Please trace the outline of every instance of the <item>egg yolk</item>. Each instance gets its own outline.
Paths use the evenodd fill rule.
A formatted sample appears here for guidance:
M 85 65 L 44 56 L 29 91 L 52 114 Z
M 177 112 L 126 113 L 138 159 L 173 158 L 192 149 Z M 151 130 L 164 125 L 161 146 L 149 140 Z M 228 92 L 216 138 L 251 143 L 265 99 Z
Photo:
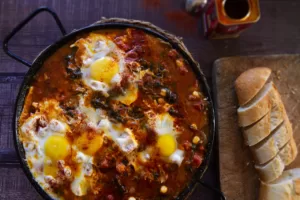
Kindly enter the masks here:
M 45 154 L 52 160 L 58 160 L 63 159 L 68 155 L 70 150 L 70 146 L 68 141 L 65 137 L 61 136 L 53 135 L 54 136 L 50 136 L 45 143 L 44 147 L 45 149 Z
M 45 175 L 50 175 L 54 177 L 56 176 L 58 170 L 56 166 L 55 166 L 51 160 L 46 158 L 44 161 L 44 168 L 43 170 Z
M 119 72 L 119 68 L 118 64 L 111 58 L 109 57 L 105 57 L 97 60 L 93 63 L 92 64 L 90 68 L 91 69 L 90 74 L 91 72 L 91 78 L 95 80 L 109 84 L 114 76 Z
M 125 91 L 125 95 L 120 96 L 119 95 L 116 99 L 122 103 L 129 106 L 131 104 L 137 99 L 138 95 L 138 90 L 137 86 L 133 85 L 132 85 Z
M 83 134 L 79 137 L 76 139 L 75 144 L 78 148 L 78 149 L 84 153 L 89 155 L 93 155 L 102 147 L 103 141 L 102 136 L 97 134 L 92 134 L 86 133 L 88 134 Z
M 171 154 L 175 152 L 176 148 L 176 142 L 175 137 L 169 134 L 165 134 L 161 136 L 160 135 L 157 142 L 157 146 L 159 149 L 162 156 L 166 156 L 167 157 L 171 155 Z

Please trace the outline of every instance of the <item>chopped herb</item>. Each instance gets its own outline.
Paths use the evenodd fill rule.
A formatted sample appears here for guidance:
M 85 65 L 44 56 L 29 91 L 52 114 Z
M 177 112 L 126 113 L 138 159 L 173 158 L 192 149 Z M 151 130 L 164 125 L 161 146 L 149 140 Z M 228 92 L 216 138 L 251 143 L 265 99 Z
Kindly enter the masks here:
M 92 98 L 91 103 L 91 104 L 94 108 L 98 108 L 107 109 L 109 108 L 108 103 L 107 97 L 106 99 L 102 93 L 95 93 Z
M 197 147 L 197 145 L 196 144 L 192 144 L 192 147 L 191 147 L 193 151 L 195 151 Z
M 125 157 L 123 160 L 122 158 L 122 162 L 124 165 L 128 165 L 129 162 L 128 161 Z
M 82 74 L 80 68 L 76 67 L 76 68 L 67 67 L 66 70 L 69 75 L 71 79 L 78 79 L 82 77 Z
M 170 115 L 174 116 L 175 117 L 182 117 L 182 116 L 181 112 L 180 114 L 178 110 L 173 107 L 170 107 L 168 111 Z
M 153 174 L 154 180 L 158 180 L 159 176 L 159 173 L 157 172 L 153 172 Z
M 140 107 L 134 106 L 128 113 L 129 116 L 132 117 L 136 119 L 140 119 L 144 117 L 144 115 L 143 111 Z
M 172 104 L 176 103 L 177 99 L 177 95 L 173 92 L 167 88 L 165 88 L 166 92 L 165 100 L 169 103 Z
M 191 165 L 190 164 L 186 164 L 185 166 L 185 170 L 188 172 L 191 172 L 192 174 L 193 170 L 193 169 Z
M 123 123 L 126 121 L 119 113 L 113 110 L 109 110 L 108 113 L 109 117 L 110 117 L 114 119 L 118 122 Z

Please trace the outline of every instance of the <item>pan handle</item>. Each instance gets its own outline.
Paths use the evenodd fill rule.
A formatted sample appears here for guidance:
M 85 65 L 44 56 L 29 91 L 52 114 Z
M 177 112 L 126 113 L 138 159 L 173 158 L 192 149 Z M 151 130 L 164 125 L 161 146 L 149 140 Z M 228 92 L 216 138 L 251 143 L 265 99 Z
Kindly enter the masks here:
M 209 185 L 200 180 L 197 182 L 199 183 L 203 186 L 211 190 L 217 194 L 219 195 L 221 200 L 226 200 L 226 198 L 222 192 L 221 190 L 220 192 L 220 190 Z
M 3 42 L 3 49 L 6 54 L 12 58 L 25 65 L 29 67 L 33 66 L 32 65 L 32 63 L 27 61 L 15 54 L 10 51 L 8 47 L 8 43 L 13 36 L 17 33 L 30 21 L 38 14 L 42 12 L 47 12 L 51 14 L 59 28 L 62 34 L 62 35 L 66 35 L 66 31 L 57 15 L 54 11 L 47 7 L 40 7 L 34 11 L 27 17 L 14 28 L 5 38 Z

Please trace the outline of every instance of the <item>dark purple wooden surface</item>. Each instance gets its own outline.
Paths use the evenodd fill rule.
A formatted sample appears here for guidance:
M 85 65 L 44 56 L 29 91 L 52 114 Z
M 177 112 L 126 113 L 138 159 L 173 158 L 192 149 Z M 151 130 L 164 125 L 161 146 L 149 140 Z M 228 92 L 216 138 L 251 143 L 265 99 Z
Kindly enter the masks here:
M 74 29 L 89 25 L 102 17 L 122 17 L 149 21 L 158 26 L 176 35 L 181 36 L 196 60 L 200 63 L 203 70 L 210 82 L 212 74 L 212 64 L 214 60 L 221 57 L 241 55 L 251 55 L 289 53 L 300 53 L 300 0 L 261 0 L 260 4 L 262 13 L 261 20 L 245 32 L 238 39 L 218 40 L 212 41 L 206 40 L 202 35 L 200 19 L 188 17 L 181 11 L 183 5 L 182 0 L 86 0 L 55 0 L 51 1 L 43 0 L 0 0 L 0 42 L 2 43 L 4 36 L 31 11 L 40 6 L 47 6 L 53 8 L 57 13 L 68 32 Z M 13 153 L 12 132 L 11 125 L 15 95 L 22 76 L 9 76 L 9 74 L 1 74 L 0 80 L 0 199 L 40 199 L 39 195 L 33 189 L 20 168 L 14 166 L 15 155 Z M 10 42 L 11 50 L 30 61 L 44 48 L 55 41 L 60 37 L 60 33 L 49 14 L 41 14 L 29 24 Z M 28 68 L 11 59 L 0 50 L 0 73 L 26 72 Z M 217 149 L 215 145 L 213 156 L 208 170 L 203 179 L 208 184 L 218 186 L 218 168 Z M 199 185 L 189 199 L 202 199 L 207 200 L 218 199 L 213 193 Z M 8 165 L 1 161 L 13 163 Z

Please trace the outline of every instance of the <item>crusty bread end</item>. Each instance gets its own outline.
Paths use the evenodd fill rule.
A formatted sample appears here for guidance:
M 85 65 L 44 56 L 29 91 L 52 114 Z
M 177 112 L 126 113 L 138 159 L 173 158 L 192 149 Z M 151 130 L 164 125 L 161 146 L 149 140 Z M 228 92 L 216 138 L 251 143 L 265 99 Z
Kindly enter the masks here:
M 266 83 L 269 78 L 271 74 L 271 70 L 269 68 L 263 67 L 256 67 L 258 68 L 253 68 L 248 70 L 244 72 L 236 79 L 235 84 L 235 89 L 237 94 L 239 105 L 242 106 L 244 105 L 252 99 L 253 99 L 256 94 L 261 90 Z
M 270 111 L 272 106 L 272 103 L 270 99 L 270 93 L 272 93 L 274 89 L 273 84 L 273 82 L 271 82 L 266 84 L 256 97 L 246 105 L 244 106 L 240 106 L 238 109 L 238 114 L 239 126 L 241 127 L 245 127 L 255 123 Z

